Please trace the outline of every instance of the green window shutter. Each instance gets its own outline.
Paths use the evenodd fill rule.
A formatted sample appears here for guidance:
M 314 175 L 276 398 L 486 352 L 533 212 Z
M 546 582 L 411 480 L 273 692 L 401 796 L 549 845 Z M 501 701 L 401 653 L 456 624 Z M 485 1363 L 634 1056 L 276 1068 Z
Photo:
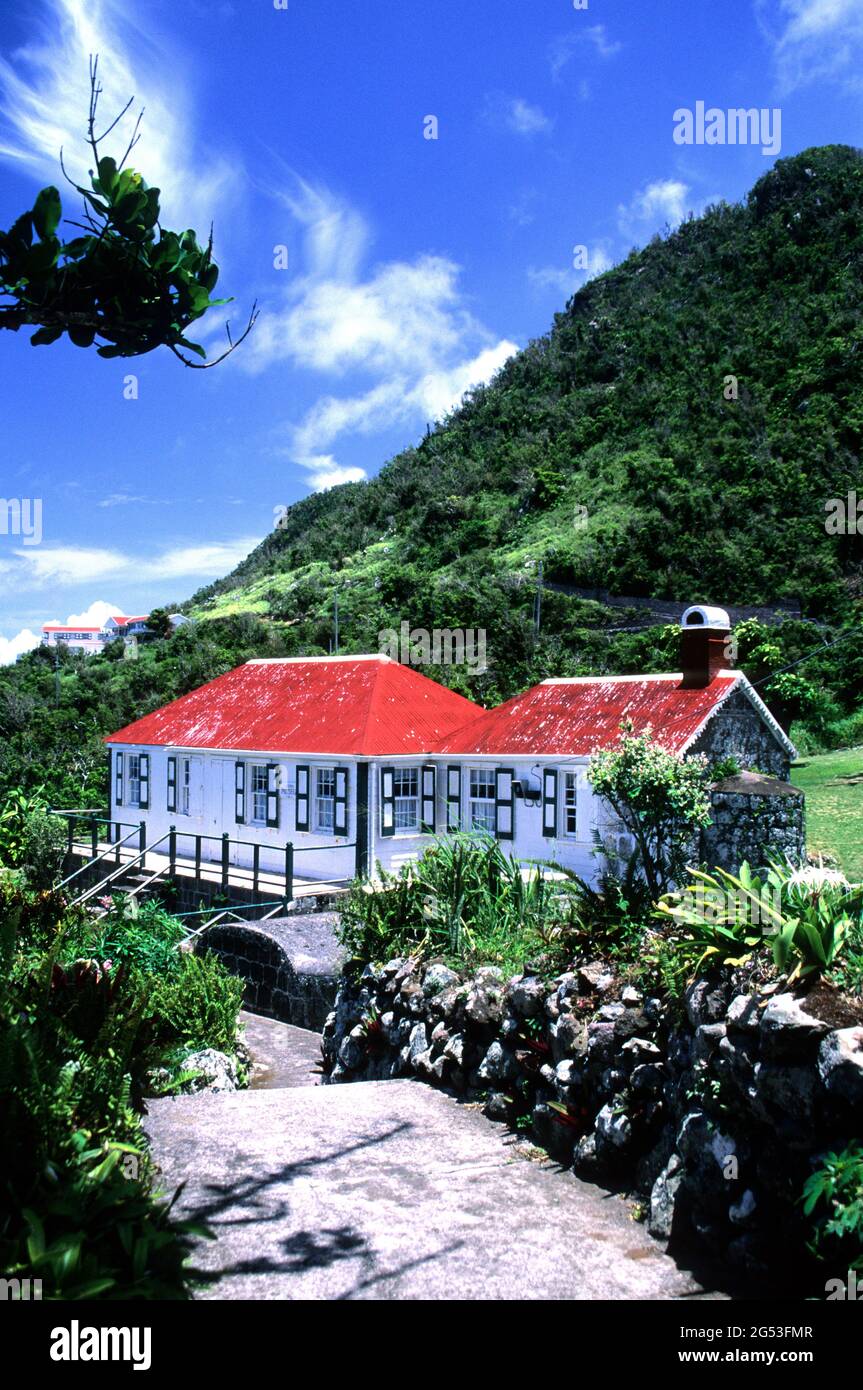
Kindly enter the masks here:
M 239 761 L 235 762 L 235 820 L 237 824 L 245 824 L 246 777 L 246 767 L 244 762 Z
M 461 823 L 461 789 L 462 775 L 460 766 L 450 765 L 447 769 L 447 831 L 456 831 L 460 829 Z
M 150 803 L 150 796 L 149 792 L 150 784 L 150 756 L 146 753 L 140 754 L 139 769 L 139 784 L 140 788 L 139 809 L 144 810 L 149 809 Z
M 115 752 L 115 804 L 122 807 L 124 798 L 124 756 L 122 752 Z
M 267 764 L 267 781 L 266 822 L 268 828 L 278 828 L 279 822 L 278 770 L 278 765 Z
M 346 835 L 348 831 L 348 795 L 349 775 L 347 769 L 338 768 L 334 770 L 335 780 L 334 815 L 334 834 L 339 835 Z
M 167 759 L 167 812 L 176 814 L 177 806 L 177 756 L 169 756 Z
M 297 831 L 308 831 L 310 823 L 310 769 L 308 765 L 296 767 L 295 825 Z
M 381 836 L 393 836 L 395 832 L 394 817 L 394 768 L 385 766 L 381 770 Z
M 496 833 L 498 840 L 514 840 L 514 813 L 513 780 L 514 773 L 512 768 L 500 768 L 495 770 L 495 791 Z
M 426 765 L 421 768 L 421 832 L 429 834 L 436 834 L 436 769 L 434 765 Z
M 555 838 L 557 833 L 558 772 L 553 769 L 544 769 L 542 781 L 542 833 L 545 838 Z

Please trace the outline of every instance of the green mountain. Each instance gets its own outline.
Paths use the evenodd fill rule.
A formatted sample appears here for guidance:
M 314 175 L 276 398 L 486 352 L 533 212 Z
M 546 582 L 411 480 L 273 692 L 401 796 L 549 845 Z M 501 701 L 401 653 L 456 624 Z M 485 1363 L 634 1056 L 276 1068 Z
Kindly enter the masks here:
M 419 444 L 395 457 L 375 479 L 307 498 L 290 509 L 282 525 L 227 578 L 196 595 L 188 610 L 202 617 L 250 610 L 299 627 L 303 642 L 327 648 L 333 595 L 341 595 L 343 641 L 356 650 L 375 645 L 377 632 L 404 619 L 419 627 L 481 626 L 492 632 L 515 607 L 523 618 L 533 603 L 528 580 L 541 559 L 546 579 L 615 593 L 742 604 L 799 601 L 807 616 L 838 619 L 861 594 L 863 547 L 859 536 L 827 536 L 824 504 L 859 486 L 863 396 L 863 154 L 833 145 L 779 161 L 739 206 L 719 205 L 636 253 L 577 293 L 546 336 L 530 344 Z M 566 629 L 564 604 L 547 613 L 551 631 Z M 507 660 L 509 640 L 500 635 L 497 660 Z
M 548 674 L 676 669 L 676 634 L 657 617 L 611 607 L 577 590 L 733 605 L 799 604 L 804 618 L 766 629 L 750 622 L 739 629 L 741 662 L 780 715 L 828 746 L 863 734 L 863 537 L 827 532 L 828 504 L 863 488 L 860 466 L 863 394 L 863 153 L 834 145 L 778 162 L 739 206 L 720 205 L 649 245 L 577 292 L 546 336 L 530 344 L 419 443 L 397 456 L 372 480 L 308 497 L 289 509 L 280 526 L 228 577 L 196 594 L 182 609 L 199 620 L 123 662 L 120 650 L 84 659 L 38 651 L 0 672 L 0 792 L 44 783 L 56 804 L 98 804 L 104 767 L 99 737 L 249 657 L 330 651 L 337 599 L 342 652 L 376 650 L 385 629 L 483 629 L 489 669 L 427 667 L 427 673 L 490 705 Z M 534 620 L 540 561 L 545 582 L 538 630 Z

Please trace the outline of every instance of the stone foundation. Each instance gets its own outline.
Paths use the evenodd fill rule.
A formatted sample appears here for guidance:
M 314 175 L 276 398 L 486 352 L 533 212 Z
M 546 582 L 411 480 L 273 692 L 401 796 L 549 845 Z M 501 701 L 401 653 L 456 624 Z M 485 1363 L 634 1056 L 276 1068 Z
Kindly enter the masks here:
M 245 981 L 244 1005 L 255 1012 L 306 1029 L 320 1031 L 336 999 L 343 958 L 334 936 L 335 913 L 296 914 L 257 925 L 222 923 L 204 931 L 196 940 L 196 951 L 213 950 L 229 971 Z

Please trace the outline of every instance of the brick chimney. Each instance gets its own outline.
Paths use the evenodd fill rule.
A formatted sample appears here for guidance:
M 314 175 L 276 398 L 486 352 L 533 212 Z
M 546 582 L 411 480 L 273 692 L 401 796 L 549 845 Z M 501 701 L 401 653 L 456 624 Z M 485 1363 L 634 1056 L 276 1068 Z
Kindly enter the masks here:
M 732 665 L 728 647 L 731 625 L 728 613 L 721 608 L 695 605 L 686 609 L 681 618 L 681 657 L 682 679 L 681 688 L 688 689 L 704 688 L 709 685 L 717 674 Z

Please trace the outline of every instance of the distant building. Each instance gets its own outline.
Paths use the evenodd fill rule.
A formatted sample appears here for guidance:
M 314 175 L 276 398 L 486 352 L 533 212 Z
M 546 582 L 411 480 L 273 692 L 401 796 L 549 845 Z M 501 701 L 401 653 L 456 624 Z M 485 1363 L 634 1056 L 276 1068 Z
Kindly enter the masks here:
M 149 615 L 126 616 L 122 615 L 112 615 L 99 627 L 86 627 L 70 625 L 44 624 L 42 628 L 42 644 L 48 646 L 60 646 L 89 654 L 102 652 L 109 643 L 119 639 L 146 637 Z

